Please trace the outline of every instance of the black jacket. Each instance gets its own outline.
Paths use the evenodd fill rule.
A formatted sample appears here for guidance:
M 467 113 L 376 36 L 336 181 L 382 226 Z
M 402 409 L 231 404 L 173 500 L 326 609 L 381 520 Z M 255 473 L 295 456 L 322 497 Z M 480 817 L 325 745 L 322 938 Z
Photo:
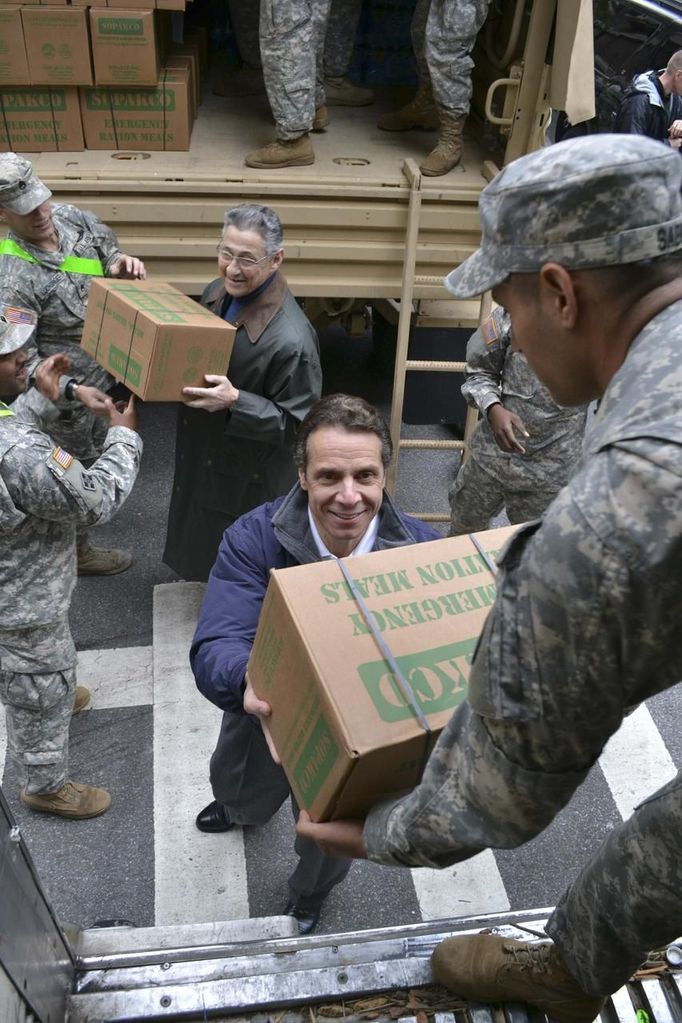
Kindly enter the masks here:
M 185 580 L 206 580 L 212 567 L 224 529 L 248 510 L 287 492 L 297 479 L 292 456 L 297 427 L 321 392 L 322 380 L 317 335 L 291 293 L 283 276 L 278 273 L 272 283 L 251 304 L 244 306 L 237 320 L 238 327 L 227 375 L 241 395 L 228 413 L 215 413 L 179 406 L 174 479 L 163 561 Z M 208 285 L 200 302 L 220 316 L 228 300 L 221 278 Z
M 682 98 L 673 94 L 666 96 L 659 80 L 660 72 L 652 71 L 637 76 L 624 94 L 614 128 L 615 132 L 641 134 L 662 141 L 667 141 L 669 127 L 676 120 L 682 119 Z

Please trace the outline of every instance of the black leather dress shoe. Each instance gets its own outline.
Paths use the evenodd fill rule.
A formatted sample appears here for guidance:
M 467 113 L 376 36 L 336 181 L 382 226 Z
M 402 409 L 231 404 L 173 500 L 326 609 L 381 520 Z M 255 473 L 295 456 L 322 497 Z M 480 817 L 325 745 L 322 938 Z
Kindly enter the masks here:
M 203 809 L 196 817 L 196 826 L 200 831 L 208 833 L 217 833 L 226 832 L 234 828 L 234 824 L 229 819 L 226 815 L 224 806 L 214 800 Z
M 284 915 L 288 915 L 293 917 L 297 920 L 300 934 L 305 935 L 311 933 L 318 924 L 321 912 L 322 904 L 312 907 L 302 907 L 290 901 L 289 901 L 284 911 Z

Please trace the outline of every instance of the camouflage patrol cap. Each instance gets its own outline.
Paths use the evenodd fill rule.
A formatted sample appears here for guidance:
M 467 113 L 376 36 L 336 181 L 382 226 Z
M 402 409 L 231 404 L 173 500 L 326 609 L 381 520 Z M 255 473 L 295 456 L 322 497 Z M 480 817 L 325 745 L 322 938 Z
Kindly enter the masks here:
M 479 209 L 482 236 L 480 248 L 445 278 L 445 285 L 455 297 L 468 298 L 490 290 L 511 274 L 538 271 L 545 262 L 555 261 L 568 269 L 593 268 L 625 264 L 669 254 L 682 249 L 682 161 L 677 151 L 644 136 L 605 134 L 567 140 L 521 157 L 504 168 L 480 194 Z
M 14 323 L 9 320 L 2 314 L 0 314 L 0 357 L 10 354 L 24 346 L 29 340 L 35 328 L 33 324 L 20 324 Z
M 51 192 L 35 174 L 31 164 L 28 160 L 13 153 L 2 153 L 0 157 L 0 207 L 4 207 L 15 213 L 23 215 L 30 213 L 44 202 L 51 197 Z

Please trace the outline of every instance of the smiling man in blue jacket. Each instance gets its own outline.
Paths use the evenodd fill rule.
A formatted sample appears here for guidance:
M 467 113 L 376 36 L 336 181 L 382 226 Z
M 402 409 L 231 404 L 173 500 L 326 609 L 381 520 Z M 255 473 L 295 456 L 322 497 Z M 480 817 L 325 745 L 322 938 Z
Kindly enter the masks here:
M 197 827 L 204 832 L 223 832 L 242 825 L 260 825 L 268 821 L 291 793 L 266 729 L 270 706 L 256 697 L 245 674 L 271 570 L 433 540 L 439 535 L 433 528 L 397 510 L 384 490 L 386 470 L 393 454 L 388 428 L 377 410 L 361 398 L 338 394 L 325 397 L 313 406 L 300 426 L 295 452 L 299 480 L 289 494 L 244 515 L 225 531 L 209 581 L 189 657 L 199 690 L 224 712 L 220 735 L 211 762 L 211 782 L 215 798 L 196 818 Z M 300 933 L 309 933 L 318 923 L 322 904 L 331 889 L 346 876 L 352 860 L 326 856 L 312 840 L 296 837 L 295 847 L 299 860 L 289 880 L 289 900 L 283 912 L 298 919 Z M 295 819 L 299 809 L 291 795 Z

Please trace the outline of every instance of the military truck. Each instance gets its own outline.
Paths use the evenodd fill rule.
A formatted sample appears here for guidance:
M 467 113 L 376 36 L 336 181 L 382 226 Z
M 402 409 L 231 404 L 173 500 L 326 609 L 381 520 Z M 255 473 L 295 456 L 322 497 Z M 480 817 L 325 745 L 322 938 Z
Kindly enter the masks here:
M 379 89 L 375 105 L 363 108 L 332 107 L 330 129 L 315 136 L 316 163 L 310 167 L 265 171 L 244 167 L 244 153 L 274 137 L 265 96 L 230 101 L 205 92 L 188 152 L 100 151 L 38 154 L 34 166 L 58 198 L 90 208 L 117 231 L 123 249 L 143 258 L 150 274 L 196 296 L 215 274 L 215 251 L 225 207 L 244 201 L 262 201 L 275 207 L 285 227 L 287 279 L 312 319 L 342 320 L 352 330 L 366 328 L 369 305 L 392 326 L 397 339 L 391 427 L 395 444 L 399 443 L 406 372 L 461 372 L 467 332 L 460 334 L 458 347 L 441 360 L 420 358 L 418 349 L 407 359 L 410 329 L 475 328 L 482 313 L 478 301 L 451 302 L 442 284 L 443 275 L 477 248 L 479 234 L 477 204 L 480 191 L 504 163 L 542 144 L 551 108 L 567 110 L 575 122 L 593 114 L 592 79 L 592 25 L 590 0 L 514 0 L 513 4 L 494 1 L 475 48 L 474 98 L 461 165 L 442 178 L 422 178 L 417 165 L 432 145 L 428 133 L 390 133 L 376 129 L 377 116 L 407 97 Z M 462 440 L 440 441 L 439 445 L 461 450 Z M 401 446 L 430 446 L 430 441 L 411 440 Z

